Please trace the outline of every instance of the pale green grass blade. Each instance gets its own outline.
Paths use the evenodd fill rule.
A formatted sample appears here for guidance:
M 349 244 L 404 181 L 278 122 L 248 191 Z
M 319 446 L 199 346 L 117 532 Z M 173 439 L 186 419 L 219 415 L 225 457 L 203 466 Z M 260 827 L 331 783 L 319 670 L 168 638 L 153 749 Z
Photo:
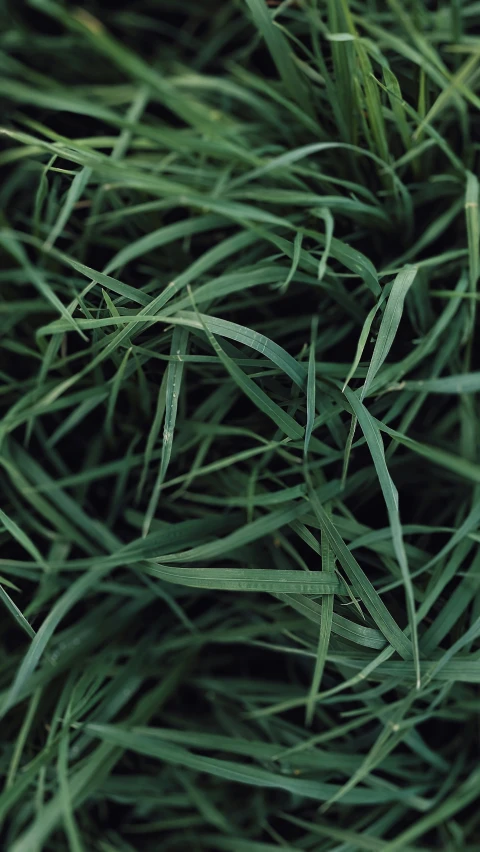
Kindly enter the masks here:
M 15 748 L 9 768 L 5 784 L 5 789 L 7 790 L 12 787 L 15 781 L 19 768 L 21 757 L 37 711 L 39 702 L 42 696 L 42 690 L 38 688 L 32 696 L 17 740 Z
M 441 114 L 451 100 L 454 99 L 457 92 L 463 90 L 463 85 L 473 73 L 478 62 L 478 57 L 474 56 L 466 60 L 463 66 L 457 71 L 455 75 L 451 76 L 449 85 L 444 88 L 425 116 L 421 125 L 420 124 L 415 133 L 416 138 L 420 136 L 425 124 L 431 124 L 436 117 Z
M 386 291 L 384 290 L 378 302 L 370 311 L 362 327 L 361 335 L 360 334 L 354 359 L 351 367 L 348 373 L 342 390 L 344 391 L 353 377 L 359 365 L 367 343 L 368 342 L 372 325 L 379 309 L 385 300 L 386 296 Z
M 0 509 L 0 521 L 13 538 L 27 551 L 44 571 L 48 572 L 50 569 L 47 563 L 34 543 L 24 530 L 21 529 L 14 520 L 7 515 L 4 511 Z
M 449 376 L 419 380 L 407 380 L 403 383 L 403 387 L 407 390 L 416 391 L 426 391 L 430 393 L 447 394 L 462 394 L 477 393 L 480 389 L 480 373 L 467 373 Z
M 181 390 L 184 367 L 183 357 L 187 350 L 189 333 L 186 329 L 175 328 L 172 336 L 171 355 L 176 356 L 176 360 L 169 362 L 165 387 L 165 407 L 162 452 L 159 470 L 151 496 L 145 517 L 143 528 L 143 536 L 147 535 L 158 504 L 162 485 L 167 471 L 171 456 L 180 394 Z
M 0 599 L 11 614 L 15 620 L 29 637 L 32 640 L 35 636 L 35 631 L 31 626 L 21 611 L 5 590 L 1 584 L 0 586 Z
M 267 569 L 247 569 L 219 568 L 211 569 L 196 567 L 192 570 L 160 564 L 156 566 L 148 568 L 150 574 L 172 583 L 197 588 L 243 592 L 268 592 L 275 594 L 325 595 L 332 599 L 335 592 L 341 592 L 343 587 L 335 574 L 323 571 L 311 573 L 307 575 L 299 571 L 287 571 Z
M 300 259 L 303 235 L 301 231 L 298 231 L 294 239 L 294 243 L 292 261 L 291 267 L 285 280 L 285 281 L 278 285 L 279 290 L 283 293 L 287 291 L 290 283 L 294 277 L 298 267 Z
M 217 341 L 211 329 L 213 323 L 205 323 L 201 315 L 197 314 L 199 323 L 203 327 L 214 350 L 233 380 L 239 388 L 253 403 L 259 409 L 271 419 L 284 434 L 293 439 L 301 439 L 304 434 L 304 430 L 289 414 L 285 412 L 275 403 L 266 394 L 225 352 Z
M 417 268 L 407 268 L 398 274 L 393 283 L 387 302 L 367 375 L 362 391 L 361 400 L 365 397 L 374 379 L 385 361 L 395 338 L 402 316 L 405 297 L 417 274 Z
M 102 573 L 94 570 L 85 574 L 73 583 L 68 590 L 56 603 L 33 638 L 29 649 L 24 657 L 6 697 L 2 710 L 2 715 L 6 714 L 11 707 L 15 704 L 35 670 L 55 630 L 60 622 L 74 605 L 97 580 Z
M 348 399 L 366 439 L 375 467 L 387 508 L 392 534 L 392 540 L 395 553 L 401 572 L 404 584 L 413 654 L 417 685 L 420 689 L 420 662 L 416 612 L 414 593 L 404 544 L 399 511 L 399 500 L 398 493 L 387 467 L 384 449 L 380 431 L 366 408 L 348 387 L 345 392 Z
M 316 411 L 315 407 L 316 391 L 316 359 L 315 350 L 318 325 L 318 320 L 315 316 L 312 323 L 309 357 L 307 385 L 307 421 L 305 429 L 304 448 L 304 456 L 307 457 L 309 445 L 313 430 Z
M 137 314 L 133 317 L 125 315 L 97 320 L 79 320 L 80 327 L 84 329 L 101 328 L 125 324 L 127 326 L 124 331 L 118 333 L 117 344 L 130 335 L 141 322 L 169 323 L 173 325 L 182 325 L 186 328 L 201 329 L 206 328 L 215 335 L 221 336 L 249 346 L 267 357 L 290 377 L 297 384 L 302 388 L 306 386 L 307 370 L 300 364 L 279 345 L 264 335 L 245 326 L 215 317 L 186 311 L 180 311 L 178 316 L 167 314 L 156 314 L 148 312 L 149 305 L 144 312 Z M 39 330 L 39 335 L 46 335 L 67 330 L 67 326 L 59 321 L 46 326 Z M 159 301 L 164 299 L 163 293 Z
M 467 180 L 465 202 L 465 210 L 467 229 L 469 260 L 469 274 L 470 294 L 475 295 L 477 291 L 477 285 L 480 272 L 480 225 L 478 203 L 479 205 L 479 187 L 478 178 L 471 172 L 467 172 Z M 470 313 L 471 333 L 473 336 L 473 327 L 475 322 L 476 312 L 476 301 L 473 299 L 470 306 Z
M 84 852 L 85 847 L 82 842 L 79 830 L 75 818 L 73 810 L 69 785 L 68 772 L 69 748 L 69 737 L 67 728 L 61 737 L 58 750 L 57 769 L 59 781 L 60 794 L 62 799 L 63 809 L 63 819 L 70 849 L 74 852 Z
M 56 221 L 49 234 L 45 243 L 45 249 L 51 248 L 62 233 L 67 223 L 76 204 L 80 200 L 87 185 L 90 179 L 92 172 L 91 168 L 84 168 L 76 174 L 66 194 L 65 201 Z
M 16 239 L 13 233 L 5 230 L 0 230 L 0 243 L 7 251 L 13 255 L 28 274 L 33 284 L 39 292 L 65 319 L 70 329 L 74 329 L 85 340 L 87 339 L 79 327 L 75 319 L 57 296 L 52 288 L 47 282 L 42 272 L 31 264 L 23 248 Z
M 260 787 L 266 786 L 275 789 L 282 789 L 321 801 L 327 798 L 333 785 L 275 774 L 248 764 L 236 763 L 227 760 L 210 758 L 194 754 L 185 749 L 170 744 L 145 732 L 128 731 L 123 728 L 112 726 L 91 724 L 88 728 L 89 732 L 107 742 L 135 750 L 141 753 L 153 755 L 160 760 L 180 766 L 193 768 L 201 772 L 208 772 L 218 777 Z M 373 795 L 366 789 L 358 792 L 353 791 L 348 797 L 350 801 L 360 804 L 372 801 L 378 794 L 377 790 Z M 382 799 L 389 801 L 392 794 L 385 793 Z
M 315 512 L 321 523 L 333 551 L 346 573 L 354 591 L 358 596 L 374 620 L 379 630 L 404 659 L 412 659 L 412 648 L 411 644 L 394 620 L 358 563 L 348 549 L 316 496 L 314 491 L 310 491 L 310 499 L 315 507 Z
M 132 349 L 127 349 L 114 378 L 108 401 L 107 409 L 107 413 L 105 421 L 105 429 L 111 440 L 113 437 L 113 425 L 116 405 L 119 393 L 121 388 L 125 370 L 129 358 L 131 354 Z
M 149 253 L 180 238 L 184 238 L 195 234 L 207 232 L 224 224 L 224 219 L 219 216 L 207 214 L 193 219 L 163 227 L 138 239 L 118 252 L 107 265 L 104 270 L 104 274 L 109 275 L 137 258 Z
M 281 78 L 292 100 L 298 102 L 307 115 L 311 115 L 311 109 L 304 81 L 300 75 L 295 64 L 292 60 L 288 42 L 283 35 L 280 28 L 273 21 L 269 8 L 259 0 L 245 0 L 257 28 L 265 40 Z
M 461 478 L 471 482 L 480 483 L 480 465 L 442 449 L 412 439 L 400 433 L 381 422 L 377 421 L 378 428 L 412 451 L 429 460 L 435 464 L 451 471 Z
M 155 447 L 158 438 L 165 413 L 166 401 L 166 389 L 168 377 L 168 369 L 164 373 L 158 394 L 155 414 L 148 436 L 144 456 L 144 460 L 141 474 L 138 485 L 137 494 L 137 501 L 139 500 L 143 492 L 150 464 L 154 457 Z
M 305 723 L 307 727 L 311 727 L 314 717 L 316 706 L 317 695 L 321 684 L 327 656 L 330 639 L 330 635 L 333 627 L 333 617 L 334 597 L 331 595 L 325 598 L 321 607 L 321 620 L 315 664 L 311 685 L 306 705 L 306 710 Z M 322 570 L 334 573 L 335 563 L 326 535 L 322 531 Z
M 318 271 L 318 280 L 322 281 L 325 275 L 333 237 L 334 227 L 334 220 L 329 208 L 321 208 L 314 211 L 315 215 L 323 219 L 325 223 L 325 227 L 326 231 L 325 236 L 325 246 L 321 258 Z
M 334 612 L 332 618 L 332 632 L 356 644 L 377 649 L 384 649 L 386 641 L 382 634 L 377 630 L 356 623 Z M 301 613 L 309 620 L 321 627 L 322 621 L 322 606 L 306 597 L 301 595 L 282 595 L 276 592 L 276 596 Z
M 229 535 L 204 545 L 183 551 L 162 555 L 162 561 L 174 562 L 196 562 L 200 560 L 218 559 L 235 550 L 272 533 L 280 529 L 291 521 L 305 514 L 308 510 L 308 503 L 303 502 L 270 512 L 239 528 Z
M 409 150 L 412 145 L 412 135 L 407 120 L 400 86 L 397 78 L 390 68 L 385 66 L 383 69 L 384 81 L 387 91 L 390 103 L 396 122 L 396 127 L 401 137 L 405 150 Z

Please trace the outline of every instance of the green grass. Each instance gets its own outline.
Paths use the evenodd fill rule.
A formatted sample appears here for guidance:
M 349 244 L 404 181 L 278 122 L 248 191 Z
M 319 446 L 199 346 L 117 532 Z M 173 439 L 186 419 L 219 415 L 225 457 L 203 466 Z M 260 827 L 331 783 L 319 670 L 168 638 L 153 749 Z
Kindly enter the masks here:
M 139 0 L 125 5 L 90 1 L 81 8 L 56 0 L 4 3 L 0 3 L 0 170 L 0 566 L 1 848 L 13 852 L 149 852 L 183 850 L 346 852 L 476 852 L 480 847 L 478 740 L 480 648 L 479 272 L 480 4 L 472 0 L 300 0 L 266 3 L 262 0 Z

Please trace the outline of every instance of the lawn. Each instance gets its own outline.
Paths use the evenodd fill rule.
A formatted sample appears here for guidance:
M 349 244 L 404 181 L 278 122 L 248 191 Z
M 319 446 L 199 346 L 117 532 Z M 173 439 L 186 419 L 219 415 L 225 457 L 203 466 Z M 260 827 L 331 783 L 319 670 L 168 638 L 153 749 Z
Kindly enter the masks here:
M 7 852 L 290 852 L 479 852 L 480 589 L 479 326 L 480 3 L 468 0 L 134 0 L 129 3 L 0 0 L 0 699 L 1 849 Z

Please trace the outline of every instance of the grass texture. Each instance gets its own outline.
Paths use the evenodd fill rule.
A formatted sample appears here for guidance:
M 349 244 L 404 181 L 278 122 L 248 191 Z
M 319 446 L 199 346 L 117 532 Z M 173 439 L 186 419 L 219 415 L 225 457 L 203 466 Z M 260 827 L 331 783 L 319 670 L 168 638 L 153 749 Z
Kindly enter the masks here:
M 183 850 L 346 852 L 478 852 L 480 845 L 479 790 L 480 633 L 479 296 L 480 3 L 470 0 L 223 0 L 136 0 L 126 3 L 36 1 L 1 4 L 0 370 L 1 794 L 2 849 L 12 852 L 149 852 Z

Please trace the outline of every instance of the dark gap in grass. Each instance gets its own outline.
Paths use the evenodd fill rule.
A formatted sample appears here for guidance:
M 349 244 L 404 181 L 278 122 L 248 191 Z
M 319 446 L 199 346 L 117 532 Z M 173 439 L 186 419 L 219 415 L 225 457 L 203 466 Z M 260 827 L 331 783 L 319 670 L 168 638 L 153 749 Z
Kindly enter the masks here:
M 32 5 L 25 0 L 19 0 L 19 2 L 14 2 L 14 0 L 6 0 L 7 14 L 11 21 L 16 23 L 16 25 L 28 32 L 34 31 L 44 36 L 49 36 L 53 37 L 63 35 L 64 29 L 62 25 L 50 16 L 32 7 Z

